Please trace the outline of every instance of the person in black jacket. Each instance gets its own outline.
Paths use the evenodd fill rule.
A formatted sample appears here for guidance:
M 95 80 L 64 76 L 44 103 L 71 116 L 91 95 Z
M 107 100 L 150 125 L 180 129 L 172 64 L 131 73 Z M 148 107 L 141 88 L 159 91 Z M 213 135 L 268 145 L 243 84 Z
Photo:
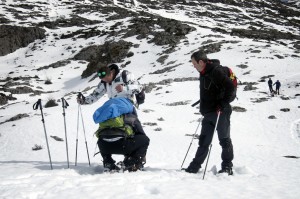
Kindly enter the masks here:
M 273 82 L 271 78 L 269 78 L 268 83 L 269 89 L 271 94 L 272 94 L 274 90 L 273 89 Z
M 234 156 L 233 153 L 233 147 L 230 135 L 230 118 L 232 111 L 230 104 L 234 90 L 234 86 L 233 83 L 221 67 L 219 60 L 209 60 L 204 52 L 198 51 L 192 54 L 191 59 L 194 67 L 200 74 L 200 112 L 203 116 L 201 133 L 199 137 L 199 145 L 194 158 L 187 168 L 183 170 L 189 173 L 197 173 L 201 167 L 202 163 L 204 162 L 209 150 L 209 145 L 211 144 L 218 114 L 220 111 L 220 115 L 217 127 L 219 142 L 222 148 L 221 158 L 222 158 L 221 169 L 218 173 L 228 173 L 228 175 L 233 175 L 232 169 L 233 165 L 232 161 Z
M 279 95 L 279 90 L 281 86 L 281 84 L 278 79 L 273 85 L 275 85 L 276 89 L 275 94 Z

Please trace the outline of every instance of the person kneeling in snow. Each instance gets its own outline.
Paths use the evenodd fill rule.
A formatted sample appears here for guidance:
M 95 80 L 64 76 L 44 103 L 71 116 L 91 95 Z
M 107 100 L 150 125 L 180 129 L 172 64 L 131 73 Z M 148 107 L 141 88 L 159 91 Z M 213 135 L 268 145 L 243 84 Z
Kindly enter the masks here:
M 108 66 L 100 67 L 97 73 L 98 76 L 101 80 L 97 87 L 90 95 L 86 97 L 80 96 L 77 98 L 77 102 L 82 105 L 92 104 L 98 100 L 102 97 L 107 93 L 110 99 L 115 98 L 121 97 L 129 99 L 132 104 L 136 104 L 135 94 L 139 93 L 144 87 L 137 82 L 134 78 L 133 74 L 127 71 L 126 76 L 126 82 L 124 82 L 124 78 L 122 76 L 123 73 L 121 72 L 116 64 L 112 64 Z M 136 109 L 133 107 L 132 113 L 136 118 L 134 122 L 136 127 L 134 128 L 138 129 L 138 133 L 135 135 L 142 135 L 143 142 L 147 143 L 147 148 L 149 144 L 149 139 L 144 132 L 141 124 L 137 117 Z M 110 155 L 114 153 L 109 154 L 105 153 L 101 153 L 103 158 L 104 166 L 109 169 L 113 169 L 116 166 L 114 161 Z M 145 160 L 146 154 L 141 154 L 140 158 Z M 132 142 L 136 145 L 135 149 L 137 147 L 138 143 Z M 129 160 L 133 158 L 130 157 Z M 99 139 L 98 142 L 99 145 Z
M 98 137 L 98 144 L 103 160 L 104 167 L 109 170 L 118 170 L 120 169 L 112 158 L 112 154 L 121 154 L 126 156 L 123 162 L 126 170 L 132 171 L 136 171 L 142 169 L 146 161 L 145 157 L 146 157 L 147 150 L 149 143 L 149 138 L 145 134 L 137 118 L 136 114 L 133 113 L 134 107 L 127 98 L 113 98 L 104 103 L 101 107 L 96 110 L 93 116 L 94 122 L 99 124 L 99 128 L 96 132 L 96 136 Z

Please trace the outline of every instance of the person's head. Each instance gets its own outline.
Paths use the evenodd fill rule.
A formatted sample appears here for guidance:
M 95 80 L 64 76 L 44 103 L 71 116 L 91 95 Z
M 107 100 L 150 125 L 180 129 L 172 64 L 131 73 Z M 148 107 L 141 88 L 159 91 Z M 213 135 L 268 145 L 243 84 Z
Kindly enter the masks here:
M 205 67 L 208 60 L 206 53 L 205 53 L 202 51 L 198 51 L 194 52 L 191 56 L 191 60 L 193 64 L 193 65 L 198 72 L 204 71 L 203 70 Z
M 112 82 L 114 76 L 113 71 L 109 66 L 104 66 L 100 67 L 97 73 L 98 77 L 103 81 L 108 83 Z

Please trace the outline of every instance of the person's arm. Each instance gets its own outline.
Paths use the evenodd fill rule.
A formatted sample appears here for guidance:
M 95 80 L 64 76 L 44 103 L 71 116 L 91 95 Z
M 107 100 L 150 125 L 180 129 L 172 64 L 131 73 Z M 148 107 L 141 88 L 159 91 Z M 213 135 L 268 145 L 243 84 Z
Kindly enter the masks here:
M 128 81 L 124 82 L 125 84 L 123 88 L 123 91 L 121 92 L 127 93 L 129 95 L 136 94 L 140 92 L 143 88 L 143 87 L 135 78 L 133 74 L 128 71 L 127 70 L 126 76 L 126 80 Z
M 101 98 L 106 92 L 106 90 L 103 83 L 100 82 L 95 90 L 89 95 L 85 97 L 85 100 L 83 104 L 91 104 L 95 102 Z

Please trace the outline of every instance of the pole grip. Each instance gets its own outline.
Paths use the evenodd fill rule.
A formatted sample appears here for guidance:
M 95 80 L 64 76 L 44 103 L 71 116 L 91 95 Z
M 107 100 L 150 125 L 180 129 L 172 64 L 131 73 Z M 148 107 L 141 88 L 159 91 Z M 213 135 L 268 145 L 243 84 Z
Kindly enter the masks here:
M 69 105 L 67 101 L 63 98 L 61 98 L 62 102 L 62 106 L 63 108 L 67 108 Z
M 38 108 L 42 109 L 41 103 L 41 99 L 37 99 L 39 100 L 33 105 L 33 110 L 37 110 Z
M 77 97 L 77 98 L 85 100 L 85 99 L 84 95 L 80 92 L 78 92 Z

